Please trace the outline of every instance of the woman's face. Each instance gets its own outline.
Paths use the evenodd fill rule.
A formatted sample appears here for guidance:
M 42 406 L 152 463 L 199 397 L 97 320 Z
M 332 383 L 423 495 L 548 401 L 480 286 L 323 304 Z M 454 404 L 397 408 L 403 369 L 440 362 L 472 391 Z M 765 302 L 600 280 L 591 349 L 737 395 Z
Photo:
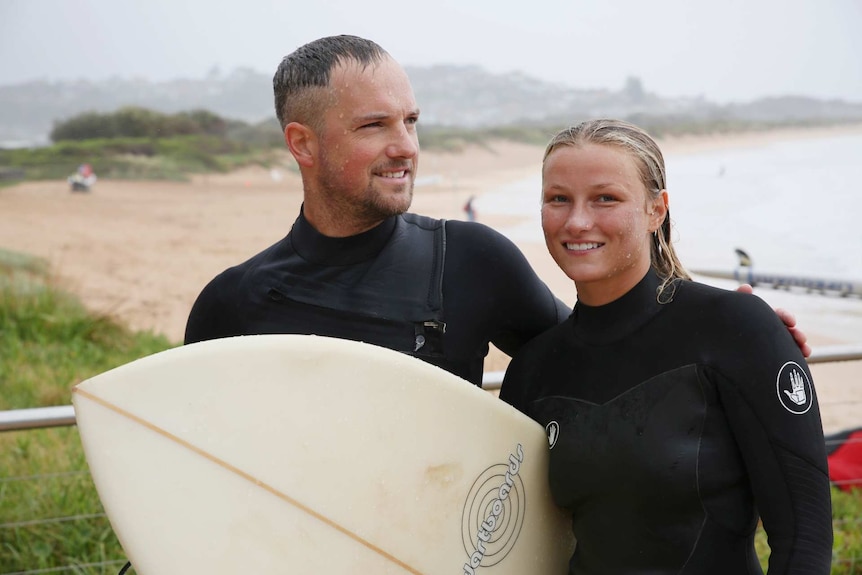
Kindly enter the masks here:
M 542 224 L 547 247 L 557 264 L 576 284 L 579 300 L 588 305 L 601 305 L 618 299 L 640 281 L 649 268 L 651 235 L 664 220 L 666 191 L 654 200 L 647 200 L 647 191 L 639 176 L 635 159 L 622 149 L 610 145 L 587 144 L 578 146 L 560 146 L 546 158 L 543 167 Z

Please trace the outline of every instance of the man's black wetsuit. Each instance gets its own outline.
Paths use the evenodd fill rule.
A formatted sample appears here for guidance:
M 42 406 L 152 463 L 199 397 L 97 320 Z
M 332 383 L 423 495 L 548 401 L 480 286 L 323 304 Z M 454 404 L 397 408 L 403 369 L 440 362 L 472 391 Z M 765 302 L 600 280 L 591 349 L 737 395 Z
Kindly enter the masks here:
M 245 262 L 220 274 L 205 287 L 190 312 L 185 335 L 185 343 L 239 335 L 279 333 L 315 334 L 362 341 L 408 353 L 480 385 L 489 342 L 511 355 L 531 338 L 562 321 L 571 312 L 536 275 L 520 251 L 505 237 L 482 224 L 437 220 L 412 214 L 391 217 L 368 232 L 346 238 L 333 238 L 322 235 L 300 214 L 287 237 Z
M 632 291 L 610 304 L 592 308 L 578 302 L 570 319 L 530 342 L 510 363 L 500 396 L 545 426 L 551 443 L 550 484 L 556 503 L 573 512 L 573 530 L 578 542 L 569 573 L 580 575 L 733 575 L 762 573 L 754 551 L 753 538 L 759 511 L 771 546 L 769 574 L 829 574 L 832 542 L 830 489 L 819 409 L 808 367 L 792 337 L 772 309 L 757 297 L 679 280 L 671 303 L 657 304 L 658 277 L 651 271 Z

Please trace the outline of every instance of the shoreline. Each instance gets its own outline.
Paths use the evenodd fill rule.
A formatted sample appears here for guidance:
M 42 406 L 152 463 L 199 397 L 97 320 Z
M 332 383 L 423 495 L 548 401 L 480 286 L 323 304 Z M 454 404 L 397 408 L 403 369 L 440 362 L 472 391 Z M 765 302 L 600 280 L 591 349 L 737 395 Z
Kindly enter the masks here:
M 657 140 L 666 158 L 693 155 L 725 150 L 739 150 L 759 148 L 778 143 L 803 140 L 814 140 L 846 135 L 862 135 L 862 123 L 831 126 L 819 126 L 811 128 L 783 128 L 764 131 L 736 132 L 721 134 L 678 136 Z M 543 277 L 565 302 L 573 304 L 575 299 L 574 288 L 566 278 L 556 268 L 556 264 L 548 257 L 543 241 L 515 241 L 537 269 L 549 269 Z M 529 220 L 527 216 L 490 213 L 480 214 L 480 221 L 498 229 L 507 228 Z M 517 174 L 517 178 L 512 178 L 507 181 L 525 181 L 539 176 L 543 147 L 532 148 L 535 165 L 522 168 Z M 485 186 L 485 192 L 493 191 L 508 182 Z M 539 210 L 538 202 L 539 190 L 536 189 L 536 210 Z
M 760 147 L 780 142 L 829 138 L 844 135 L 862 135 L 862 123 L 852 123 L 827 126 L 799 127 L 785 127 L 766 130 L 757 130 L 742 132 L 731 132 L 718 134 L 674 136 L 655 139 L 665 155 L 697 154 L 716 150 L 741 149 Z

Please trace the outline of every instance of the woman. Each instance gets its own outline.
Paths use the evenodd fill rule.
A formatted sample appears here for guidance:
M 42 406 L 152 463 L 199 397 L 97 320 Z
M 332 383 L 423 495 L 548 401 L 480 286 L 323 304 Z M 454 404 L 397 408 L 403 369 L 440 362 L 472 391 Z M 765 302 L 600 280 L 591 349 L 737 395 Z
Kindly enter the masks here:
M 619 120 L 589 121 L 559 133 L 546 148 L 543 164 L 542 224 L 548 249 L 561 269 L 575 282 L 579 299 L 569 320 L 534 339 L 510 362 L 500 396 L 547 428 L 551 448 L 550 485 L 557 504 L 573 512 L 573 530 L 578 542 L 569 573 L 581 575 L 638 574 L 762 574 L 752 541 L 759 514 L 770 544 L 769 574 L 829 574 L 832 542 L 830 489 L 821 421 L 808 367 L 792 336 L 769 306 L 755 296 L 717 289 L 691 281 L 672 248 L 664 163 L 658 146 L 643 130 Z

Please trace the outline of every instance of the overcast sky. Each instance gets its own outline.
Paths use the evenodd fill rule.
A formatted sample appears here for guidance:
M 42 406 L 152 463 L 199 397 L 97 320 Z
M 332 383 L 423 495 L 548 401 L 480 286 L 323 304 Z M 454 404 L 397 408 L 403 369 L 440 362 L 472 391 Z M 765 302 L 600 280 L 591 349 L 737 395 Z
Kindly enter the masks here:
M 862 0 L 373 0 L 74 0 L 0 0 L 0 84 L 13 84 L 35 79 L 104 79 L 113 75 L 161 80 L 182 77 L 201 78 L 215 67 L 226 73 L 240 65 L 271 74 L 284 54 L 317 37 L 347 32 L 376 40 L 404 65 L 477 64 L 493 72 L 520 71 L 539 78 L 577 88 L 621 88 L 628 76 L 640 77 L 648 91 L 667 97 L 700 95 L 719 103 L 746 101 L 763 96 L 792 94 L 826 98 L 839 98 L 862 103 Z

